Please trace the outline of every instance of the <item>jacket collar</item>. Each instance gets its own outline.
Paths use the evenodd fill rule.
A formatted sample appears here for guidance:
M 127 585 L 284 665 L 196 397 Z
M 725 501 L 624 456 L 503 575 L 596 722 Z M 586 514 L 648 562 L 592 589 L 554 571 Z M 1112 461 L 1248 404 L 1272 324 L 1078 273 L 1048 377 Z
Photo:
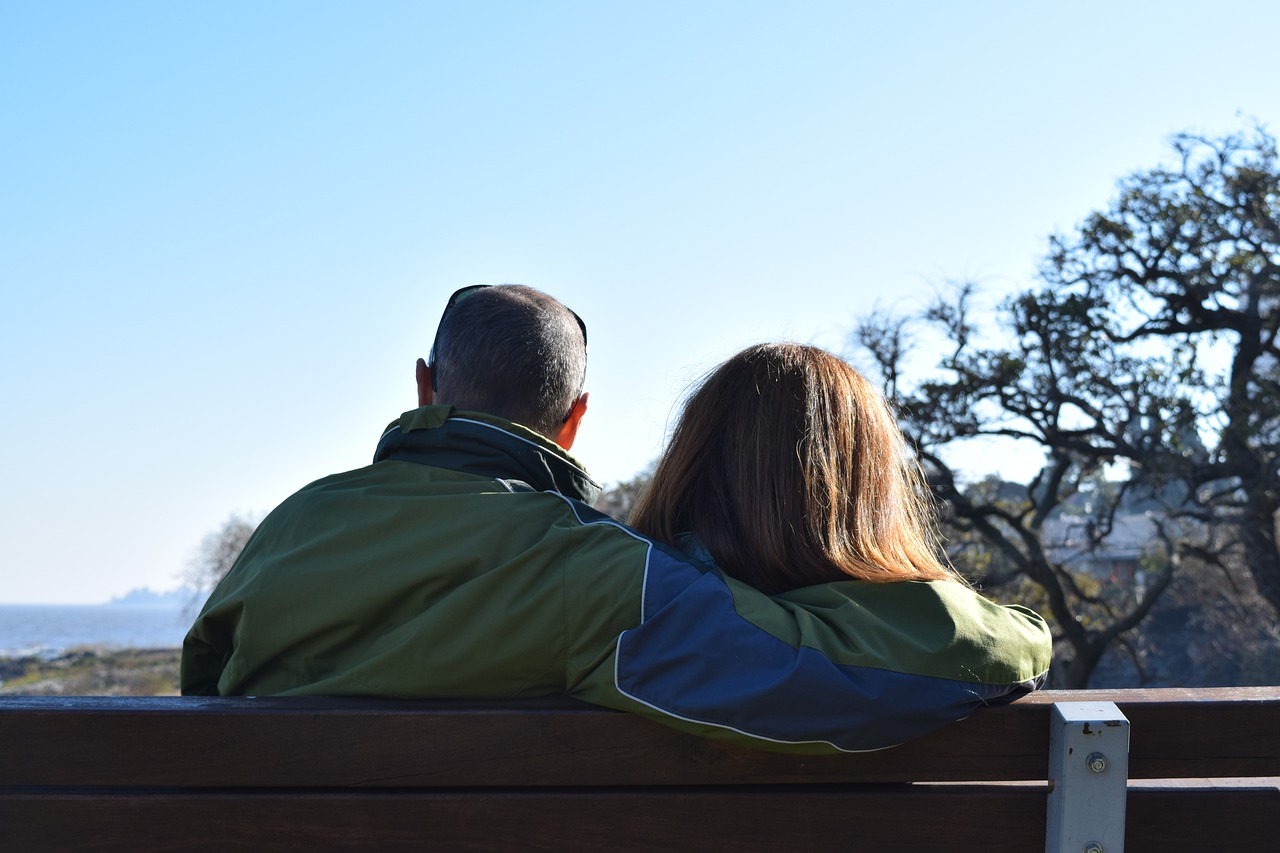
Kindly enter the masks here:
M 602 489 L 572 456 L 537 432 L 485 413 L 457 410 L 450 406 L 426 406 L 405 413 L 384 432 L 375 451 L 374 462 L 388 460 L 407 461 L 502 480 L 509 486 L 524 484 L 537 491 L 553 491 L 592 505 Z

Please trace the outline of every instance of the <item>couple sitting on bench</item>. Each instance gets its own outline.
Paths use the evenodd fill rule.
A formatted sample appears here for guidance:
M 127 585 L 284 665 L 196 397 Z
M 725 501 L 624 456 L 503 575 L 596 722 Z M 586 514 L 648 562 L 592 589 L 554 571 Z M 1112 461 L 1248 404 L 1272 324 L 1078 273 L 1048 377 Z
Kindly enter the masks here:
M 833 355 L 807 345 L 771 344 L 750 347 L 718 367 L 689 399 L 648 489 L 626 526 L 590 508 L 600 489 L 569 452 L 585 412 L 586 326 L 577 315 L 549 296 L 523 286 L 465 287 L 448 301 L 428 361 L 417 363 L 418 403 L 383 432 L 372 465 L 318 480 L 287 499 L 264 520 L 204 607 L 183 643 L 183 694 L 508 698 L 561 694 L 642 715 L 679 729 L 764 748 L 808 752 L 861 751 L 892 746 L 1042 685 L 1052 655 L 1049 631 L 1037 613 L 984 600 L 940 558 L 919 473 L 884 400 L 860 373 Z

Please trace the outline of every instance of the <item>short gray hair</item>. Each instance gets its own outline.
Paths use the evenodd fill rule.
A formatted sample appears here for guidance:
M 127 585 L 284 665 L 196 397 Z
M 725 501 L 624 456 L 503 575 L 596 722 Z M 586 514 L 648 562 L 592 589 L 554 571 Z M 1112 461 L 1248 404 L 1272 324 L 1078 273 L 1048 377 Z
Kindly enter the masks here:
M 523 425 L 553 437 L 584 388 L 586 365 L 586 341 L 576 316 L 560 302 L 542 292 L 520 285 L 499 285 L 478 290 L 453 306 L 442 320 L 435 344 L 433 368 L 438 372 L 437 400 L 460 408 L 486 412 Z

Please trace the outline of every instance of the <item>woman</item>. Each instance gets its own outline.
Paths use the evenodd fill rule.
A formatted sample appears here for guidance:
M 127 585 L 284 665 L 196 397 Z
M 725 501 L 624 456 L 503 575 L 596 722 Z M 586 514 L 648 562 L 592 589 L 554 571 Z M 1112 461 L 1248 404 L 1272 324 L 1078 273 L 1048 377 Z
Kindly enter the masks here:
M 883 397 L 862 375 L 844 361 L 823 350 L 797 343 L 755 345 L 735 355 L 713 372 L 687 402 L 668 447 L 629 522 L 645 534 L 695 552 L 704 550 L 726 574 L 771 594 L 833 581 L 964 581 L 940 559 L 920 471 L 908 455 L 902 435 Z
M 642 714 L 656 709 L 685 721 L 708 723 L 707 734 L 748 732 L 774 749 L 880 749 L 919 736 L 988 704 L 1007 701 L 1043 684 L 1051 658 L 1051 634 L 1043 619 L 1025 607 L 996 605 L 973 590 L 941 559 L 932 530 L 924 483 L 883 397 L 847 363 L 817 348 L 793 344 L 764 344 L 742 351 L 714 371 L 686 403 L 670 443 L 630 521 L 647 539 L 679 545 L 678 551 L 652 548 L 640 624 L 619 638 L 615 683 Z

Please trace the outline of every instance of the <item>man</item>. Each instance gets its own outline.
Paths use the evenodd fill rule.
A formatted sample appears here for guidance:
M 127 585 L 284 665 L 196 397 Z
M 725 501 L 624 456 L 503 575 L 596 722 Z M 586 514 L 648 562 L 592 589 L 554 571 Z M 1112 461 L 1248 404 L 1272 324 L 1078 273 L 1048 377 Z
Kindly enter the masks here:
M 1048 666 L 1048 633 L 1039 616 L 970 597 L 955 611 L 892 621 L 870 614 L 836 617 L 820 607 L 773 599 L 590 509 L 600 489 L 569 453 L 585 413 L 586 325 L 559 302 L 527 287 L 466 287 L 449 299 L 428 362 L 417 362 L 418 407 L 388 427 L 369 466 L 316 481 L 285 501 L 265 519 L 224 581 L 215 590 L 183 643 L 182 688 L 186 694 L 358 695 L 400 697 L 496 698 L 564 694 L 599 705 L 635 711 L 677 728 L 762 746 L 805 751 L 862 750 L 893 745 L 961 717 L 987 702 L 1038 686 Z

